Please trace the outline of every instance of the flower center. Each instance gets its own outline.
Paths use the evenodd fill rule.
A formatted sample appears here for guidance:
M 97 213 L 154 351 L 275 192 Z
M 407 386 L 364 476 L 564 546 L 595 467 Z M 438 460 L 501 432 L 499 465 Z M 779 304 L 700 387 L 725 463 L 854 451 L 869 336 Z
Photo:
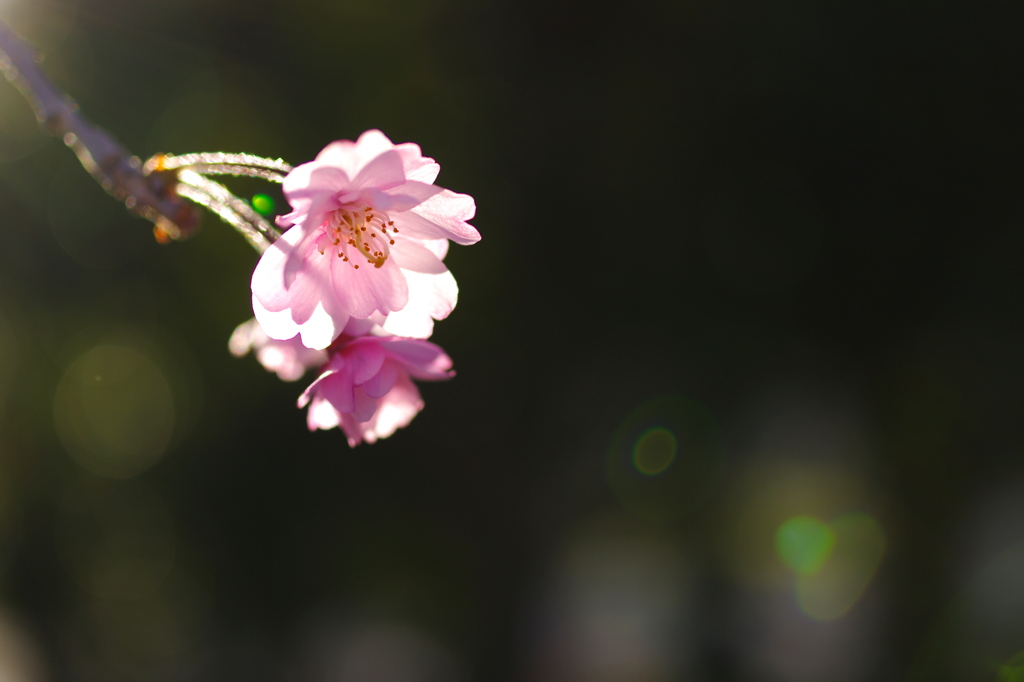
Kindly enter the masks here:
M 398 230 L 385 212 L 375 210 L 368 206 L 344 206 L 331 212 L 323 224 L 324 232 L 316 241 L 317 248 L 322 255 L 330 251 L 357 270 L 364 259 L 376 268 L 382 267 L 390 255 L 390 248 L 395 242 L 391 234 L 397 234 Z

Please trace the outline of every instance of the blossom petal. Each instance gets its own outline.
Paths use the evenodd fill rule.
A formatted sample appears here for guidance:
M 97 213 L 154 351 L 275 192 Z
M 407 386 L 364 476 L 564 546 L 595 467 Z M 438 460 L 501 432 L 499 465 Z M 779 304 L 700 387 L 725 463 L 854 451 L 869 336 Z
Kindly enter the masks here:
M 314 258 L 313 254 L 320 255 L 315 246 L 317 232 L 304 230 L 298 226 L 288 230 L 263 253 L 254 270 L 251 282 L 253 292 L 268 309 L 276 311 L 289 307 L 303 308 L 309 313 L 319 298 L 316 290 L 327 288 L 330 276 L 325 268 L 329 261 Z M 313 297 L 304 307 L 300 301 L 307 296 Z
M 312 413 L 306 417 L 310 429 L 340 426 L 352 447 L 364 441 L 371 443 L 390 435 L 398 428 L 407 425 L 423 406 L 422 398 L 412 380 L 413 376 L 429 380 L 442 380 L 452 376 L 451 360 L 440 347 L 427 341 L 385 336 L 368 335 L 354 338 L 345 337 L 333 348 L 331 357 L 321 374 L 300 397 L 299 406 L 309 404 Z
M 286 308 L 280 311 L 270 311 L 262 305 L 257 297 L 253 294 L 252 303 L 255 318 L 266 333 L 273 338 L 291 338 L 298 334 L 299 326 L 292 318 L 291 311 Z
M 443 191 L 443 188 L 430 184 L 414 181 L 406 181 L 400 186 L 378 193 L 386 196 L 388 204 L 379 206 L 382 210 L 403 212 L 411 209 Z M 378 195 L 377 201 L 383 201 Z
M 355 408 L 355 401 L 353 393 L 354 387 L 351 372 L 343 370 L 332 375 L 327 379 L 321 382 L 317 390 L 319 396 L 330 402 L 335 409 L 342 413 L 351 413 Z
M 456 305 L 458 297 L 458 287 L 453 276 L 448 271 L 437 274 L 428 274 L 405 270 L 405 275 L 409 288 L 409 299 L 405 307 L 388 315 L 382 326 L 386 332 L 399 336 L 423 339 L 428 338 L 433 330 L 433 321 L 443 319 L 449 315 Z
M 267 337 L 265 333 L 255 319 L 250 319 L 236 327 L 231 336 L 228 343 L 229 351 L 236 357 L 241 357 L 247 354 L 252 347 L 258 343 L 266 341 Z
M 354 340 L 342 354 L 348 362 L 352 376 L 352 380 L 355 385 L 360 385 L 367 382 L 380 372 L 386 357 L 385 352 L 381 347 L 379 342 L 371 337 L 366 337 L 366 342 L 361 339 Z
M 283 183 L 283 191 L 293 211 L 286 215 L 279 216 L 276 221 L 278 225 L 284 228 L 299 224 L 312 228 L 317 226 L 322 222 L 325 212 L 336 207 L 333 197 L 349 188 L 351 183 L 347 174 L 341 169 L 319 165 L 315 162 L 300 165 L 285 177 Z
M 447 268 L 436 254 L 421 243 L 408 239 L 398 239 L 391 247 L 391 257 L 403 270 L 431 274 L 437 274 L 446 272 Z
M 310 431 L 314 431 L 318 429 L 330 429 L 336 427 L 340 424 L 342 415 L 327 401 L 321 398 L 315 398 L 309 408 L 307 414 L 307 425 Z M 354 444 L 350 442 L 350 446 L 354 447 Z
M 329 144 L 319 153 L 314 161 L 309 163 L 319 166 L 335 167 L 344 171 L 349 178 L 354 178 L 368 161 L 381 153 L 384 149 L 373 152 L 368 156 L 360 154 L 358 144 L 349 140 L 339 140 Z
M 418 413 L 423 409 L 424 403 L 417 388 L 408 376 L 400 376 L 392 390 L 381 402 L 373 421 L 373 433 L 375 438 L 386 438 L 392 435 L 397 429 L 407 426 Z
M 421 183 L 405 183 L 387 192 L 374 188 L 366 188 L 357 193 L 350 193 L 343 196 L 339 200 L 353 203 L 360 202 L 379 210 L 400 214 L 418 205 L 424 200 L 442 189 L 435 186 Z M 407 195 L 403 192 L 408 185 L 411 192 Z
M 442 238 L 443 239 L 417 240 L 418 244 L 430 250 L 438 259 L 443 260 L 446 256 L 448 252 L 450 243 L 448 239 Z
M 385 152 L 397 147 L 384 133 L 377 129 L 370 129 L 361 134 L 355 143 L 355 151 L 362 159 L 365 163 Z
M 353 418 L 351 414 L 340 414 L 340 426 L 346 435 L 349 446 L 353 448 L 364 441 L 371 444 L 377 441 L 376 435 L 364 424 L 358 422 Z
M 440 170 L 440 165 L 434 159 L 423 156 L 419 145 L 412 143 L 402 143 L 393 148 L 401 155 L 405 174 L 407 180 L 413 180 L 429 184 L 434 182 Z
M 353 391 L 355 406 L 350 415 L 358 422 L 366 422 L 372 419 L 378 408 L 379 401 L 375 398 L 368 395 L 362 388 L 357 386 Z
M 401 156 L 395 150 L 389 150 L 379 155 L 367 164 L 352 181 L 352 188 L 357 189 L 371 188 L 379 190 L 390 189 L 406 182 Z
M 358 270 L 354 269 L 351 263 L 346 263 L 338 259 L 333 259 L 332 277 L 333 293 L 341 308 L 349 312 L 351 316 L 359 319 L 368 318 L 375 310 L 385 314 L 404 308 L 408 304 L 409 288 L 402 270 L 390 259 L 377 269 L 368 263 Z
M 370 335 L 374 333 L 374 327 L 376 323 L 372 318 L 362 319 L 351 318 L 344 328 L 342 333 L 352 337 L 357 337 Z
M 424 340 L 397 338 L 393 338 L 385 345 L 388 356 L 395 361 L 400 362 L 408 373 L 415 378 L 423 380 L 445 380 L 455 375 L 452 369 L 453 363 L 450 357 L 437 345 Z
M 318 303 L 307 319 L 300 323 L 295 320 L 290 309 L 279 311 L 271 311 L 262 306 L 258 298 L 253 296 L 252 300 L 255 317 L 268 336 L 274 339 L 287 340 L 299 335 L 302 344 L 308 348 L 317 350 L 326 348 L 340 332 L 348 318 L 327 313 L 322 302 Z
M 453 192 L 445 189 L 407 212 L 397 216 L 401 221 L 396 220 L 402 230 L 419 239 L 431 239 L 446 238 L 463 245 L 471 244 L 480 240 L 479 232 L 466 222 L 475 215 L 475 202 L 470 196 Z
M 324 382 L 332 376 L 338 373 L 340 369 L 333 367 L 329 367 L 324 370 L 305 390 L 300 396 L 297 401 L 297 406 L 300 408 L 305 407 L 321 388 Z M 332 364 L 334 364 L 334 360 L 332 357 Z
M 399 374 L 399 367 L 394 361 L 385 361 L 379 372 L 374 375 L 370 380 L 361 384 L 361 388 L 368 395 L 375 398 L 380 398 L 387 394 L 393 386 Z

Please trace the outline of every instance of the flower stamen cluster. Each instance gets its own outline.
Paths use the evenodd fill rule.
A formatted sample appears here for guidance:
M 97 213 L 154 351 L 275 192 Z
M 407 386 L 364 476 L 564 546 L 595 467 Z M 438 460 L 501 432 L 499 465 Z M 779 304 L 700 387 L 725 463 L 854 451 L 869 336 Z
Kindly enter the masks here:
M 394 238 L 388 236 L 388 230 L 397 233 L 394 223 L 384 211 L 375 212 L 371 207 L 367 206 L 361 211 L 356 208 L 342 207 L 330 214 L 324 224 L 324 234 L 316 240 L 316 246 L 321 255 L 332 249 L 336 256 L 344 262 L 351 263 L 354 269 L 359 269 L 359 263 L 350 261 L 347 247 L 351 246 L 366 258 L 367 262 L 377 268 L 382 267 L 390 255 L 390 246 L 395 244 Z

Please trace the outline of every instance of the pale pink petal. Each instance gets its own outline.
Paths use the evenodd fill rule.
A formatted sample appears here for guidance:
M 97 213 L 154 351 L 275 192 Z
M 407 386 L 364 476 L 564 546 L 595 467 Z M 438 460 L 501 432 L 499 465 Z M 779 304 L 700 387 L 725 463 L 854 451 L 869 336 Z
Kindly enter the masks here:
M 407 180 L 413 180 L 426 183 L 433 183 L 440 171 L 440 165 L 431 158 L 422 156 L 421 148 L 416 143 L 402 143 L 393 148 L 401 155 L 404 169 Z
M 345 326 L 342 333 L 350 337 L 359 337 L 374 334 L 374 330 L 376 323 L 371 319 L 360 319 L 352 318 Z
M 355 420 L 351 414 L 339 414 L 340 426 L 346 434 L 348 445 L 353 448 L 364 441 L 371 444 L 377 441 L 376 435 L 370 431 L 366 425 Z
M 299 333 L 299 325 L 292 319 L 290 310 L 272 311 L 266 309 L 255 295 L 253 295 L 252 302 L 255 318 L 268 336 L 281 339 L 292 338 Z
M 381 402 L 372 422 L 374 439 L 390 437 L 398 428 L 406 427 L 412 420 L 425 406 L 417 388 L 407 376 L 400 376 L 392 390 Z
M 366 262 L 358 271 L 349 264 L 338 259 L 332 269 L 333 293 L 340 307 L 356 318 L 367 318 L 375 311 L 379 311 L 383 314 L 405 307 L 408 300 L 409 291 L 406 279 L 397 264 L 388 260 L 379 269 Z
M 235 357 L 241 357 L 247 354 L 253 346 L 264 342 L 269 339 L 255 319 L 250 319 L 236 327 L 231 336 L 228 343 L 229 350 Z
M 338 411 L 342 413 L 351 413 L 355 408 L 355 401 L 353 393 L 354 386 L 352 381 L 351 372 L 345 368 L 321 382 L 317 389 L 317 395 L 326 400 Z
M 325 381 L 339 372 L 341 367 L 344 365 L 344 361 L 338 362 L 339 358 L 334 356 L 320 374 L 305 390 L 296 401 L 299 408 L 305 407 L 314 397 L 322 387 Z
M 404 271 L 409 285 L 409 297 L 407 305 L 400 310 L 388 314 L 382 326 L 386 332 L 399 336 L 423 339 L 431 336 L 434 320 L 444 319 L 456 306 L 458 295 L 458 288 L 452 273 L 429 274 Z
M 347 140 L 341 140 L 330 143 L 319 153 L 314 161 L 309 163 L 319 166 L 335 167 L 343 171 L 350 178 L 354 178 L 365 164 L 384 150 L 377 151 L 367 158 L 359 153 L 357 143 Z
M 307 216 L 315 216 L 335 207 L 331 205 L 333 196 L 351 186 L 349 176 L 339 168 L 320 165 L 315 161 L 297 167 L 286 176 L 282 184 L 283 191 L 293 211 L 281 220 L 292 224 L 303 222 Z
M 369 396 L 361 387 L 356 386 L 353 391 L 355 406 L 351 413 L 352 417 L 358 422 L 366 422 L 372 419 L 378 408 L 379 399 Z
M 420 183 L 405 183 L 399 187 L 387 192 L 374 188 L 367 188 L 355 193 L 350 193 L 340 197 L 338 201 L 362 203 L 379 210 L 389 212 L 397 217 L 403 215 L 408 211 L 442 189 L 432 185 L 424 185 Z M 406 187 L 409 191 L 405 192 Z
M 347 319 L 336 314 L 327 313 L 321 301 L 314 310 L 309 319 L 299 325 L 298 331 L 302 344 L 311 349 L 323 349 L 327 348 L 343 327 Z
M 468 195 L 456 193 L 446 189 L 412 209 L 411 213 L 440 228 L 442 234 L 424 234 L 423 238 L 435 238 L 443 236 L 463 245 L 473 244 L 481 239 L 477 230 L 466 222 L 475 216 L 475 201 Z M 403 219 L 412 216 L 403 215 Z
M 397 148 L 386 135 L 379 130 L 375 129 L 364 131 L 355 142 L 355 153 L 364 165 L 384 152 Z
M 388 393 L 394 385 L 399 373 L 399 367 L 394 361 L 385 361 L 380 371 L 367 381 L 360 384 L 361 388 L 370 396 L 376 398 L 382 397 Z
M 282 287 L 272 288 L 268 285 L 272 281 L 270 276 L 257 282 L 254 272 L 253 293 L 268 310 L 278 311 L 287 309 L 291 311 L 291 317 L 298 324 L 303 324 L 312 317 L 317 307 L 326 310 L 325 302 L 330 300 L 324 293 L 330 291 L 330 273 L 327 259 L 310 262 L 309 267 L 296 273 L 296 277 L 288 284 Z
M 415 378 L 423 380 L 444 380 L 454 376 L 452 369 L 453 363 L 450 357 L 437 345 L 424 340 L 397 338 L 389 339 L 385 347 L 390 358 L 395 361 L 400 362 L 405 370 Z
M 374 329 L 380 328 L 381 333 L 380 335 L 390 335 L 390 333 L 384 331 L 382 326 L 386 323 L 387 316 L 375 311 L 372 315 L 367 318 L 367 321 L 371 322 Z M 376 335 L 378 335 L 376 332 L 367 332 Z
M 315 259 L 312 254 L 320 255 L 315 246 L 317 232 L 304 230 L 299 227 L 293 227 L 287 231 L 263 253 L 253 273 L 251 285 L 253 293 L 268 310 L 278 311 L 287 308 L 296 308 L 296 315 L 300 320 L 309 315 L 321 297 L 318 291 L 328 285 L 329 274 L 326 268 L 330 263 L 329 259 Z M 310 299 L 303 304 L 305 297 Z
M 366 337 L 362 339 L 356 339 L 350 343 L 342 354 L 347 360 L 352 376 L 352 380 L 355 385 L 361 385 L 372 379 L 381 369 L 385 361 L 385 352 L 380 343 L 372 337 Z
M 390 150 L 381 154 L 360 170 L 359 174 L 353 179 L 352 184 L 353 189 L 360 189 L 371 188 L 381 190 L 391 189 L 404 183 L 405 179 L 401 156 L 395 150 Z
M 429 249 L 422 243 L 406 239 L 399 239 L 391 248 L 391 257 L 403 270 L 429 274 L 439 274 L 447 271 L 447 268 L 434 252 Z
M 362 442 L 372 442 L 390 435 L 398 428 L 406 425 L 423 408 L 423 401 L 411 377 L 433 380 L 444 380 L 453 376 L 450 359 L 441 348 L 430 342 L 386 336 L 363 336 L 358 338 L 342 337 L 332 347 L 332 356 L 320 376 L 300 397 L 299 406 L 310 404 L 311 413 L 307 418 L 310 428 L 329 428 L 328 424 L 337 424 L 345 431 L 350 447 Z M 328 409 L 322 403 L 328 403 L 332 409 Z
M 340 198 L 343 202 L 365 204 L 378 210 L 394 212 L 407 210 L 420 202 L 401 196 L 395 196 L 373 187 L 347 194 Z
M 283 381 L 294 381 L 301 377 L 308 369 L 321 366 L 328 360 L 326 352 L 306 348 L 299 339 L 294 337 L 287 340 L 278 340 L 270 338 L 264 331 L 256 319 L 252 319 L 236 327 L 229 340 L 229 349 L 234 356 L 240 357 L 252 350 L 260 364 L 268 371 L 275 372 Z
M 307 425 L 310 431 L 314 431 L 317 429 L 329 429 L 337 427 L 340 423 L 342 415 L 327 401 L 320 398 L 315 398 L 309 408 L 307 414 Z M 350 442 L 350 447 L 356 445 Z
M 441 239 L 421 240 L 417 240 L 416 243 L 430 250 L 438 259 L 443 260 L 448 253 L 450 241 L 446 238 Z
M 289 353 L 287 349 L 272 345 L 268 345 L 255 352 L 256 358 L 265 369 L 275 372 L 282 380 L 291 382 L 299 379 L 305 374 L 307 367 L 298 359 L 294 353 Z
M 390 204 L 386 206 L 380 206 L 381 210 L 407 211 L 424 202 L 444 190 L 436 185 L 413 181 L 406 181 L 402 185 L 382 192 L 390 198 Z
M 426 339 L 432 335 L 434 327 L 434 319 L 417 309 L 407 311 L 403 309 L 389 314 L 381 325 L 386 332 L 394 335 L 418 339 Z
M 348 320 L 337 315 L 332 316 L 325 310 L 322 302 L 318 303 L 308 319 L 300 324 L 293 319 L 291 310 L 271 311 L 262 306 L 254 295 L 252 300 L 255 317 L 268 336 L 275 339 L 290 339 L 299 334 L 302 344 L 311 349 L 325 349 L 337 335 Z
M 252 350 L 260 364 L 267 370 L 276 373 L 283 381 L 295 381 L 309 369 L 323 366 L 329 358 L 324 351 L 310 349 L 303 345 L 299 337 L 293 337 L 286 340 L 278 340 L 269 337 L 255 318 L 237 327 L 229 342 L 229 348 L 234 355 L 241 356 Z
M 451 272 L 447 271 L 435 274 L 405 271 L 410 290 L 409 303 L 399 312 L 403 312 L 407 307 L 424 312 L 435 320 L 441 320 L 447 317 L 457 304 L 458 294 L 458 286 Z

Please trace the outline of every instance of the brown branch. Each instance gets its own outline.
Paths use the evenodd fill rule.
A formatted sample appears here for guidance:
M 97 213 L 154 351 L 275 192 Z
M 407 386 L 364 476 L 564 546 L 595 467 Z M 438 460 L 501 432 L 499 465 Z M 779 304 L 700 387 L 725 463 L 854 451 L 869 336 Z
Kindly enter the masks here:
M 177 174 L 172 171 L 161 171 L 145 174 L 139 159 L 118 143 L 110 134 L 88 121 L 80 112 L 76 103 L 54 86 L 39 68 L 37 53 L 16 35 L 0 20 L 0 70 L 28 101 L 44 130 L 63 139 L 64 143 L 73 150 L 86 170 L 116 199 L 123 202 L 130 212 L 153 222 L 158 240 L 183 239 L 193 235 L 199 227 L 199 212 L 195 206 L 176 194 Z

